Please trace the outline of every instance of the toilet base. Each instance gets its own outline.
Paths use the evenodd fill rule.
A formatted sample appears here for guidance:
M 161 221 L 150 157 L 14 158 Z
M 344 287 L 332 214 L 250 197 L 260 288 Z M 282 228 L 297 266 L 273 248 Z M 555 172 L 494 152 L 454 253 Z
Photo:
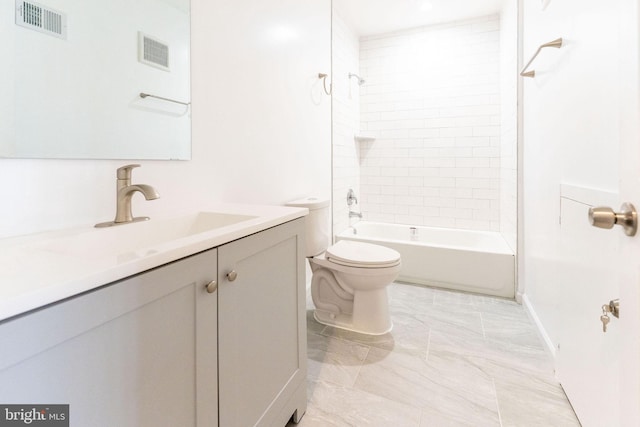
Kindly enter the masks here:
M 378 331 L 362 330 L 354 326 L 353 321 L 353 314 L 335 314 L 331 312 L 319 309 L 314 309 L 314 319 L 319 323 L 324 325 L 346 330 L 358 333 L 370 335 L 383 335 L 390 332 L 393 328 L 393 323 L 389 318 L 388 327 Z

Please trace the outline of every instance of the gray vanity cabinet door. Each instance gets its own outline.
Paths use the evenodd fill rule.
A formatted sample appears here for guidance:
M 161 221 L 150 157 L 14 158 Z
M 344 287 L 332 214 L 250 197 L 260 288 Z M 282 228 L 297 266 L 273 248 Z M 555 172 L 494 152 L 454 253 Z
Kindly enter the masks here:
M 303 247 L 302 234 L 303 220 L 296 220 L 219 247 L 219 382 L 220 386 L 219 407 L 220 426 L 228 427 L 271 426 L 284 426 L 295 411 L 300 418 L 306 409 L 306 324 Z
M 217 293 L 208 293 L 204 287 L 217 276 L 217 250 L 211 250 L 104 287 L 0 324 L 0 404 L 70 404 L 71 426 L 111 427 L 116 426 L 217 426 L 217 361 L 216 357 L 217 311 Z

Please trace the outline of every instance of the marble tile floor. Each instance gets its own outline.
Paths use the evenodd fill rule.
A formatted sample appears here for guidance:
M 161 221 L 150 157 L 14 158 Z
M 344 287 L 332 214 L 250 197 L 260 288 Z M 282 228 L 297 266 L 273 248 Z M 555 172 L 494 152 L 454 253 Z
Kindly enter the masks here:
M 566 427 L 580 425 L 561 387 L 554 376 L 551 362 L 534 327 L 521 306 L 513 301 L 395 282 L 389 289 L 391 317 L 394 323 L 393 332 L 382 336 L 372 337 L 318 324 L 313 318 L 311 301 L 307 301 L 308 315 L 308 407 L 299 427 L 359 426 L 402 427 L 481 426 L 525 426 Z

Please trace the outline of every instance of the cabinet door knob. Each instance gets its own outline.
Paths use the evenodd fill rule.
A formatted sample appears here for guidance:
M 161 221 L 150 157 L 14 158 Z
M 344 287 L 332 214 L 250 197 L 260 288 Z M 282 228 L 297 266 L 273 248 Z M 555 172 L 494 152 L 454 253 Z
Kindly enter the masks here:
M 234 269 L 227 274 L 227 279 L 232 282 L 236 280 L 237 276 L 237 273 Z
M 217 281 L 213 280 L 206 285 L 206 289 L 208 293 L 214 293 L 217 289 Z

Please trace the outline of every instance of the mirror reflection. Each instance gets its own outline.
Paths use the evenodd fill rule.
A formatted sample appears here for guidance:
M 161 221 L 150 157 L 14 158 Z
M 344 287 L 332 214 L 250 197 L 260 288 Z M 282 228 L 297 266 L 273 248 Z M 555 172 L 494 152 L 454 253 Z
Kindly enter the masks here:
M 93 0 L 43 0 L 39 2 L 16 0 L 15 5 L 14 20 L 5 19 L 0 23 L 1 55 L 3 59 L 3 78 L 0 85 L 0 157 L 9 158 L 128 159 L 190 159 L 190 103 L 189 0 L 111 0 L 104 2 Z

